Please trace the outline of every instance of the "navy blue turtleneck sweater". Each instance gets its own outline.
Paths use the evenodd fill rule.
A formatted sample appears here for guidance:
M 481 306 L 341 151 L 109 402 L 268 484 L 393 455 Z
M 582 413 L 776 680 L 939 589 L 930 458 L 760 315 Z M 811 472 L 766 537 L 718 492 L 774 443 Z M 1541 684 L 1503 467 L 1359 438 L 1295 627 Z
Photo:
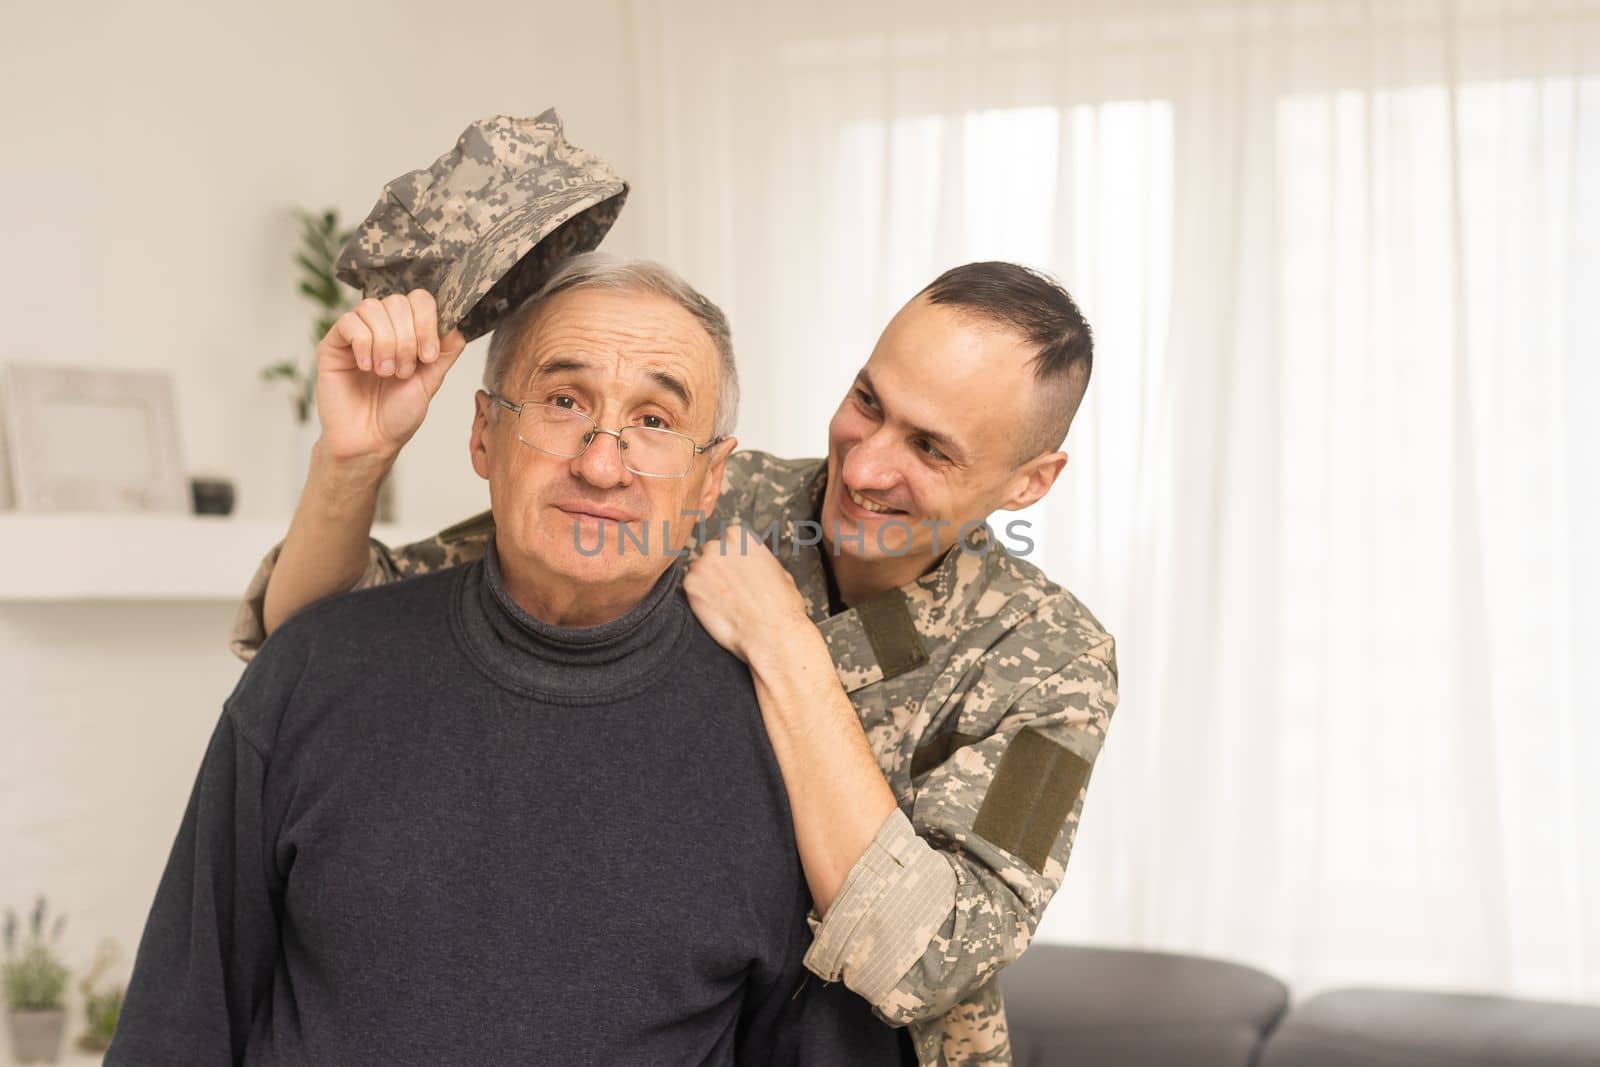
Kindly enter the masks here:
M 893 1031 L 873 1020 L 865 1003 L 839 988 L 801 996 L 808 902 L 786 798 L 747 671 L 696 623 L 672 567 L 633 611 L 597 629 L 571 630 L 541 624 L 509 598 L 492 544 L 484 561 L 322 603 L 286 623 L 265 644 L 224 706 L 148 920 L 109 1064 L 673 1064 L 896 1063 Z

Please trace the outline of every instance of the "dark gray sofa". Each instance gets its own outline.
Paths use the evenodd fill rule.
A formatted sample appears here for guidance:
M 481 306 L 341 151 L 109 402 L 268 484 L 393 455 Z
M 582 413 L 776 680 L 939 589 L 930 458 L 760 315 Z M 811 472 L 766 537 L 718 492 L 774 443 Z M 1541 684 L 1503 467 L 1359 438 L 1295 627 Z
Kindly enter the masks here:
M 1496 997 L 1373 989 L 1330 990 L 1293 1006 L 1283 982 L 1254 968 L 1207 958 L 1157 952 L 1036 944 L 1002 974 L 1016 1067 L 1600 1067 L 1600 1006 L 1560 1004 Z

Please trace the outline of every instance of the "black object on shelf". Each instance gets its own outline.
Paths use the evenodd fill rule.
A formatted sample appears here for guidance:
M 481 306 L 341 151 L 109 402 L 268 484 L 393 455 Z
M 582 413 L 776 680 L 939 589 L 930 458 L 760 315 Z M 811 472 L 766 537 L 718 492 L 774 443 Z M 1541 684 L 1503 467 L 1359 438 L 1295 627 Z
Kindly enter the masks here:
M 235 491 L 233 483 L 229 479 L 219 478 L 193 477 L 189 479 L 193 511 L 196 515 L 231 515 L 235 502 Z

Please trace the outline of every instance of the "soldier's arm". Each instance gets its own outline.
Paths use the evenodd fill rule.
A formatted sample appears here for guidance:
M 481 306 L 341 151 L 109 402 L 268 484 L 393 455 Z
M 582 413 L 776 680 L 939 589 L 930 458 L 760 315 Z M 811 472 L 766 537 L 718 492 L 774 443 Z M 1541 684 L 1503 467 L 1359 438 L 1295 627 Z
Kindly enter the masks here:
M 365 299 L 335 319 L 317 345 L 315 393 L 321 436 L 314 448 L 311 468 L 287 537 L 270 558 L 277 564 L 271 582 L 265 582 L 259 613 L 262 637 L 301 607 L 352 587 L 369 561 L 366 542 L 374 514 L 379 485 L 401 449 L 420 426 L 445 376 L 465 347 L 464 334 L 457 328 L 440 337 L 434 296 L 420 287 L 406 294 Z M 235 639 L 234 650 L 249 657 Z
M 493 526 L 492 514 L 486 511 L 447 528 L 426 539 L 394 548 L 361 532 L 361 567 L 354 582 L 340 585 L 319 596 L 313 594 L 287 614 L 291 614 L 326 596 L 390 583 L 481 558 Z M 265 602 L 270 588 L 280 579 L 285 542 L 273 547 L 263 559 L 250 581 L 236 614 L 229 638 L 230 650 L 241 659 L 249 662 L 270 634 L 265 621 Z M 314 552 L 316 543 L 314 538 L 309 542 Z
M 321 441 L 314 447 L 306 484 L 285 537 L 278 549 L 262 599 L 261 620 L 264 633 L 270 634 L 281 622 L 308 605 L 355 587 L 369 568 L 371 557 L 368 541 L 381 483 L 391 464 L 369 459 L 338 461 L 328 456 Z
M 1062 882 L 1092 769 L 1117 699 L 1114 646 L 1109 637 L 1015 696 L 991 731 L 980 739 L 959 737 L 956 750 L 930 771 L 917 788 L 911 817 L 898 808 L 888 817 L 821 919 L 810 916 L 815 937 L 806 966 L 825 980 L 840 980 L 867 1000 L 882 1019 L 895 1026 L 937 1017 L 1020 955 L 1028 945 L 1047 904 Z
M 249 582 L 230 635 L 230 649 L 248 662 L 267 637 L 292 615 L 327 597 L 420 575 L 480 557 L 493 526 L 492 514 L 485 511 L 415 543 L 394 548 L 370 536 L 378 492 L 386 465 L 370 470 L 363 464 L 337 463 L 320 455 L 320 443 L 314 449 L 311 469 L 286 538 L 268 552 Z

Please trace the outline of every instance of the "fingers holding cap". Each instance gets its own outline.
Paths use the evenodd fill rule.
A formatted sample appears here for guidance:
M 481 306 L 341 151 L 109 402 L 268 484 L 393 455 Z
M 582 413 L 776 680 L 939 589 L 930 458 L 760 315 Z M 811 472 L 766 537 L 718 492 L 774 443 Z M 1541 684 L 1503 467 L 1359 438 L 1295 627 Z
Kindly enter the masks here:
M 387 308 L 376 299 L 366 298 L 359 302 L 353 310 L 372 335 L 370 361 L 370 369 L 379 376 L 388 377 L 393 375 L 395 368 L 395 353 L 396 343 L 394 331 Z
M 417 361 L 423 364 L 431 363 L 439 357 L 440 347 L 437 325 L 437 309 L 434 295 L 425 289 L 417 288 L 405 295 L 411 309 L 417 345 Z
M 373 335 L 363 319 L 353 310 L 344 312 L 335 322 L 326 340 L 334 343 L 334 352 L 341 348 L 348 349 L 355 365 L 362 370 L 370 371 L 372 367 Z
M 391 294 L 384 297 L 381 302 L 388 315 L 395 339 L 395 376 L 402 379 L 410 377 L 416 368 L 418 341 L 411 302 L 405 295 Z

